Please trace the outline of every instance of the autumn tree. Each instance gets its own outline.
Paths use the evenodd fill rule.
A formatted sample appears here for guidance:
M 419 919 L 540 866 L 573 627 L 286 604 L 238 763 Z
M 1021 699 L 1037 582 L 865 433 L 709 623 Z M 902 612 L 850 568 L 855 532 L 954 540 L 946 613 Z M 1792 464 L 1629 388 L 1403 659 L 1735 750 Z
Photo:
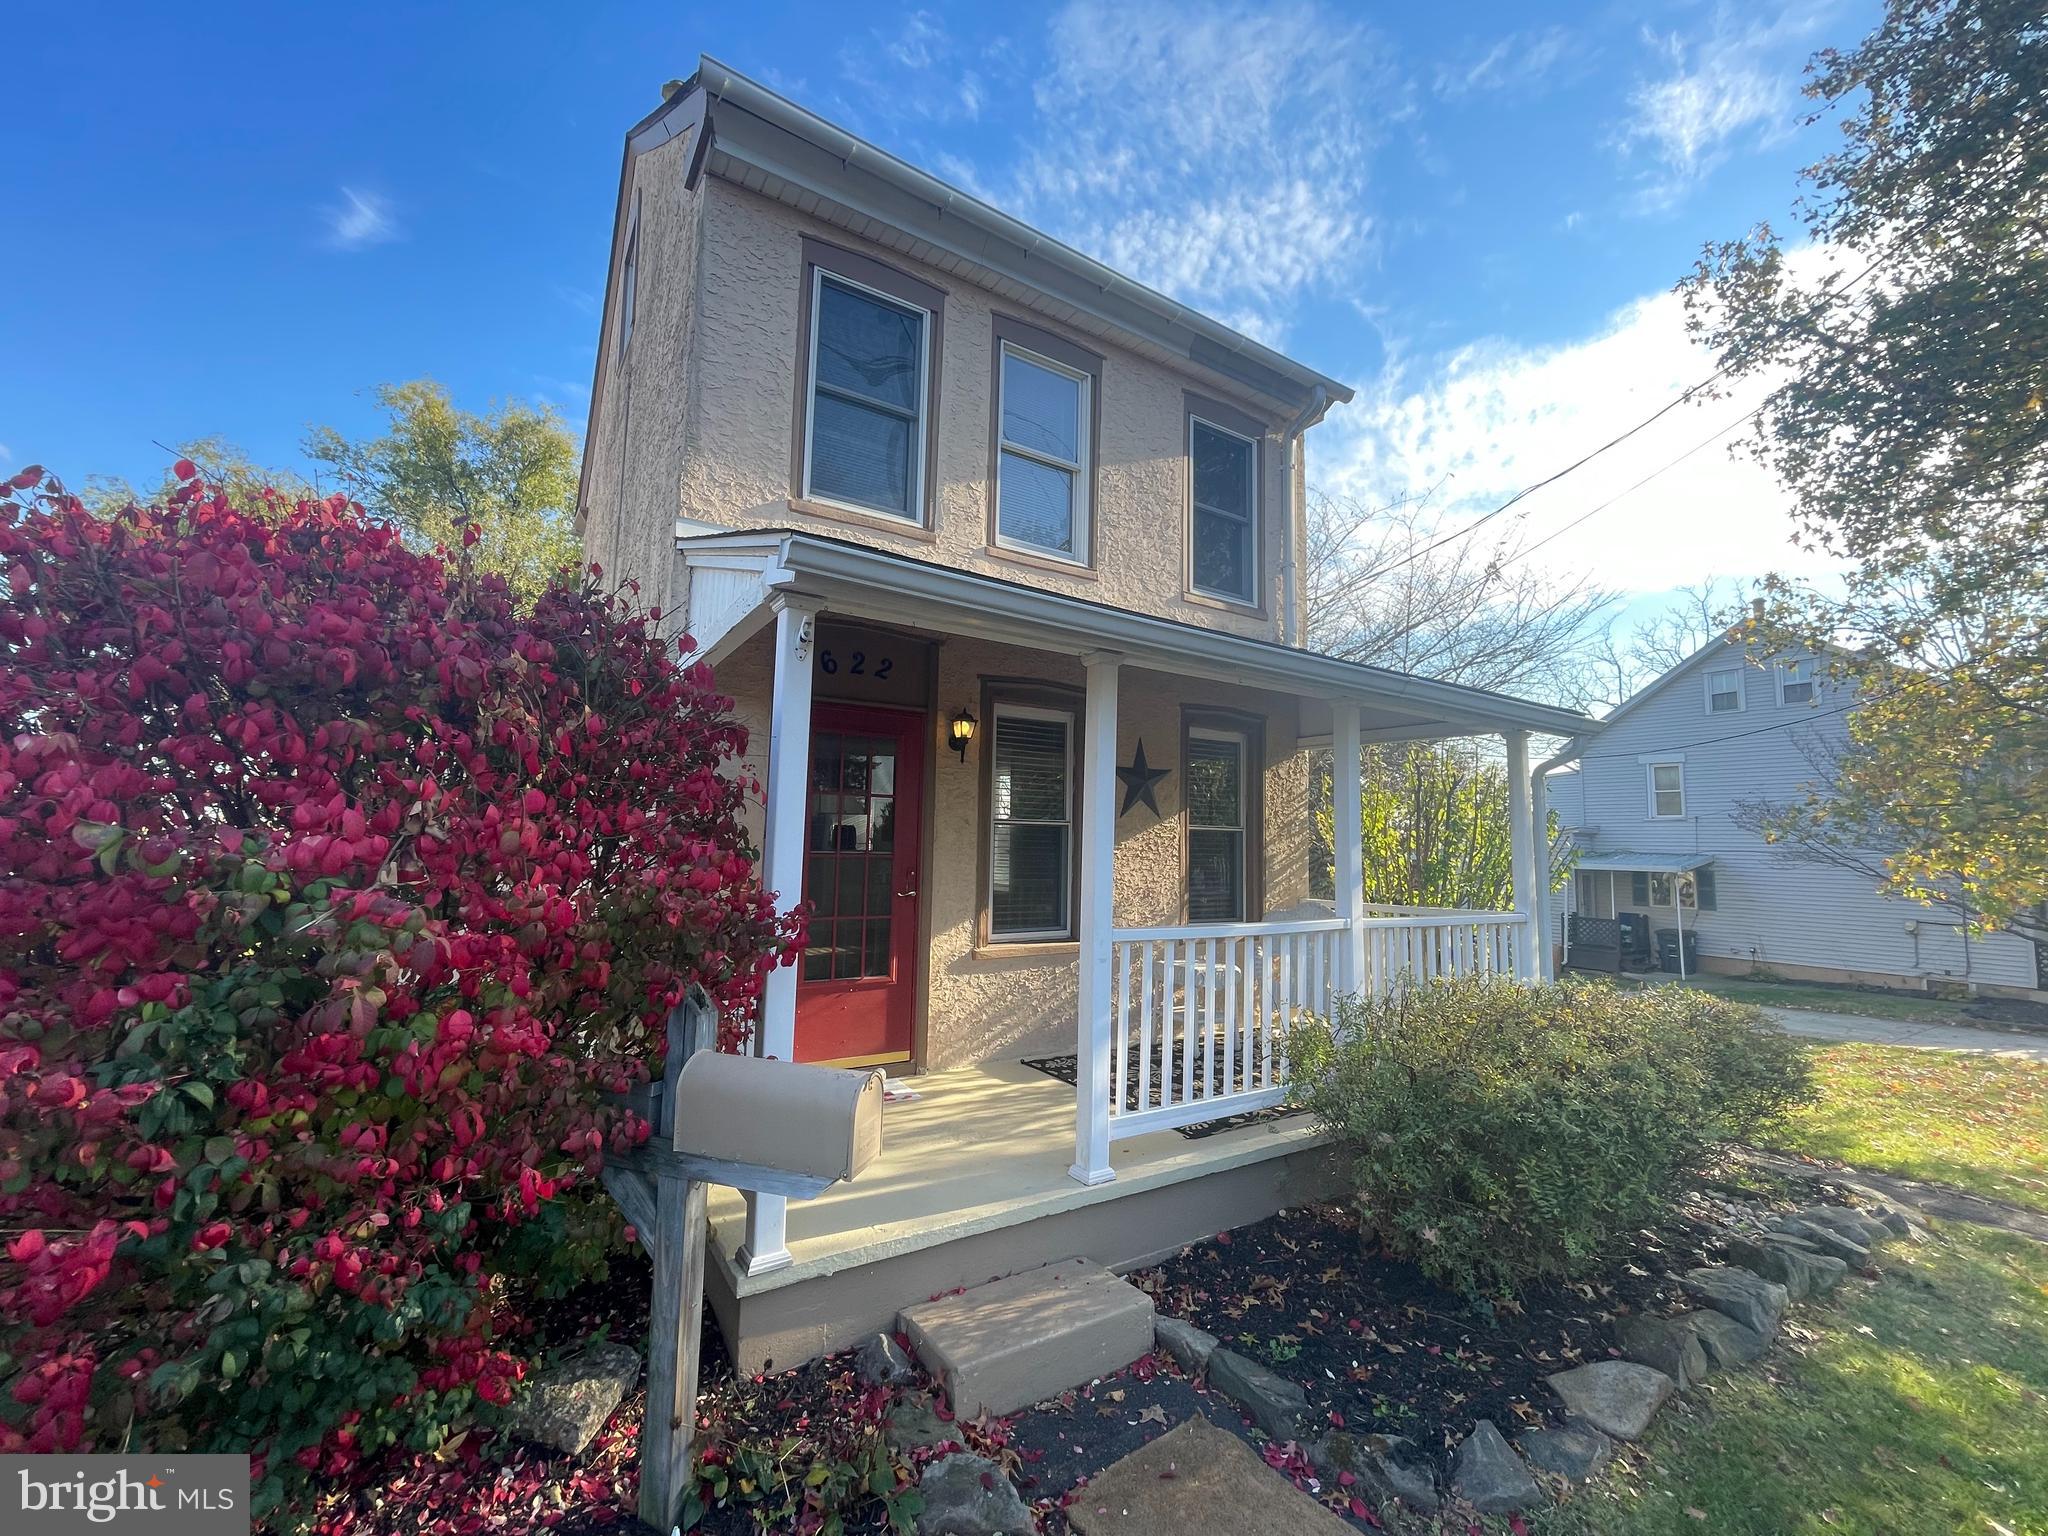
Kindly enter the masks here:
M 1789 489 L 1804 540 L 1846 563 L 1846 582 L 1833 587 L 1773 578 L 1770 613 L 1755 635 L 1767 645 L 1830 650 L 1837 681 L 1856 690 L 1847 746 L 1807 797 L 1772 808 L 1768 830 L 1797 848 L 1874 850 L 1882 885 L 1903 897 L 1961 903 L 1990 923 L 2048 938 L 2048 407 L 2048 26 L 2037 0 L 1889 0 L 1881 25 L 1852 51 L 1817 54 L 1806 85 L 1817 119 L 1840 116 L 1841 146 L 1804 171 L 1799 213 L 1806 245 L 1793 249 L 1770 227 L 1709 248 L 1681 287 L 1693 333 L 1718 353 L 1724 379 L 1771 381 L 1749 448 Z
M 461 547 L 464 529 L 478 529 L 474 557 L 478 568 L 502 574 L 518 599 L 530 601 L 557 571 L 580 563 L 580 543 L 573 519 L 580 456 L 573 435 L 553 407 L 508 402 L 483 415 L 456 407 L 444 385 L 425 379 L 381 386 L 375 396 L 388 418 L 388 429 L 378 437 L 354 442 L 330 426 L 313 429 L 304 445 L 308 457 L 331 468 L 342 489 L 374 515 L 395 523 L 419 545 Z

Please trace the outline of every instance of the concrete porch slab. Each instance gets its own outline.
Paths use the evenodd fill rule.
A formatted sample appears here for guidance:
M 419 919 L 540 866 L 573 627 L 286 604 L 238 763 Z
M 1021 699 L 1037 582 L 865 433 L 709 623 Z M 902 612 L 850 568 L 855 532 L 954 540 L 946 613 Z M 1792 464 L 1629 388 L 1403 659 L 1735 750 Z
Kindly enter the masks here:
M 1006 1414 L 1122 1368 L 1153 1349 L 1154 1306 L 1150 1298 L 1100 1265 L 1074 1258 L 904 1308 L 899 1323 L 921 1361 L 944 1386 L 957 1417 Z

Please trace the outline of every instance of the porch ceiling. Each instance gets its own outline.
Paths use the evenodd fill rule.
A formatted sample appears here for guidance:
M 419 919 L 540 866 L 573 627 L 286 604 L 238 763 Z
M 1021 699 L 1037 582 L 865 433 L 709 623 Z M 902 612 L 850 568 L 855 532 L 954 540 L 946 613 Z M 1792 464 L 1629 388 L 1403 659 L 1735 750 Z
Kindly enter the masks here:
M 768 528 L 677 538 L 691 578 L 691 627 L 703 655 L 715 664 L 764 623 L 777 592 L 808 594 L 833 615 L 998 641 L 1072 656 L 1114 651 L 1130 666 L 1263 688 L 1302 699 L 1304 737 L 1329 734 L 1331 702 L 1356 700 L 1366 741 L 1518 731 L 1557 736 L 1584 736 L 1599 724 L 1578 712 L 1330 657 L 1324 654 L 1127 611 L 814 534 Z

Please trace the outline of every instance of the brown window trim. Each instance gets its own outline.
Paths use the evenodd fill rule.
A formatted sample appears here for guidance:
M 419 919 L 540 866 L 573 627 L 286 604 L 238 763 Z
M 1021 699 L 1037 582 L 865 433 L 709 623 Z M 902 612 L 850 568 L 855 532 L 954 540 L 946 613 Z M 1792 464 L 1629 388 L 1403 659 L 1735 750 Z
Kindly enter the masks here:
M 1229 404 L 1189 391 L 1184 393 L 1182 458 L 1186 469 L 1184 501 L 1184 599 L 1190 603 L 1266 618 L 1268 614 L 1266 534 L 1268 517 L 1265 478 L 1267 424 Z M 1211 425 L 1250 439 L 1253 448 L 1252 479 L 1252 580 L 1253 602 L 1196 588 L 1194 581 L 1194 476 L 1192 446 L 1192 425 L 1197 418 Z
M 1206 707 L 1181 707 L 1179 768 L 1181 773 L 1180 820 L 1181 868 L 1181 920 L 1193 925 L 1189 900 L 1191 873 L 1190 850 L 1191 815 L 1188 791 L 1189 742 L 1195 728 L 1236 733 L 1244 739 L 1245 785 L 1244 914 L 1239 921 L 1258 922 L 1264 914 L 1264 850 L 1265 718 L 1258 715 Z
M 990 414 L 986 542 L 992 556 L 1042 568 L 1093 575 L 1097 567 L 1099 451 L 1104 357 L 1041 327 L 1003 312 L 991 313 Z M 1077 561 L 1026 546 L 1006 545 L 1000 540 L 998 479 L 1002 447 L 1002 363 L 1005 342 L 1089 377 L 1088 443 L 1080 474 L 1087 500 L 1085 536 L 1087 559 Z
M 936 523 L 939 416 L 941 398 L 945 291 L 875 258 L 804 235 L 801 240 L 802 252 L 791 442 L 790 500 L 817 514 L 909 532 L 934 530 Z M 815 273 L 821 269 L 926 311 L 930 315 L 923 431 L 924 468 L 918 519 L 897 519 L 887 513 L 824 503 L 805 496 L 805 452 L 811 388 L 810 361 Z
M 1085 692 L 1069 686 L 1028 678 L 982 677 L 979 697 L 982 747 L 980 754 L 976 816 L 978 850 L 974 947 L 977 954 L 1003 956 L 1078 942 L 1083 804 L 1077 779 L 1082 761 L 1085 703 Z M 1007 939 L 992 935 L 993 763 L 997 706 L 1005 704 L 1060 711 L 1070 715 L 1070 864 L 1069 922 L 1066 936 Z

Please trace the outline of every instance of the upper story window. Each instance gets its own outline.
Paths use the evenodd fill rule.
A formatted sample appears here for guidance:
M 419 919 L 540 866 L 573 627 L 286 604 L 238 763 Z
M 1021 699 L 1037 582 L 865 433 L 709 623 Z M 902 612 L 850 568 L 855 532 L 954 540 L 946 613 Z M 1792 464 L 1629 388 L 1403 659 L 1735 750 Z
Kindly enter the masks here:
M 1684 770 L 1682 761 L 1647 763 L 1649 798 L 1649 816 L 1654 819 L 1682 818 L 1685 814 Z
M 1744 709 L 1744 679 L 1742 667 L 1710 670 L 1706 675 L 1706 705 L 1708 714 L 1718 714 L 1740 712 Z
M 1816 659 L 1809 657 L 1781 661 L 1778 666 L 1779 697 L 1782 705 L 1810 703 L 1815 693 Z
M 812 307 L 809 432 L 806 454 L 805 496 L 921 523 L 924 486 L 929 313 L 816 267 Z
M 635 321 L 637 289 L 637 251 L 639 208 L 638 194 L 636 192 L 622 267 L 620 286 L 620 315 L 619 352 L 623 354 L 630 340 Z
M 1188 417 L 1188 450 L 1191 474 L 1189 575 L 1191 589 L 1197 594 L 1256 607 L 1259 591 L 1258 481 L 1259 445 L 1256 436 L 1216 422 L 1192 404 Z
M 1081 564 L 1089 563 L 1090 505 L 1091 407 L 1094 379 L 1091 374 L 1005 340 L 999 343 L 995 539 L 997 545 Z

